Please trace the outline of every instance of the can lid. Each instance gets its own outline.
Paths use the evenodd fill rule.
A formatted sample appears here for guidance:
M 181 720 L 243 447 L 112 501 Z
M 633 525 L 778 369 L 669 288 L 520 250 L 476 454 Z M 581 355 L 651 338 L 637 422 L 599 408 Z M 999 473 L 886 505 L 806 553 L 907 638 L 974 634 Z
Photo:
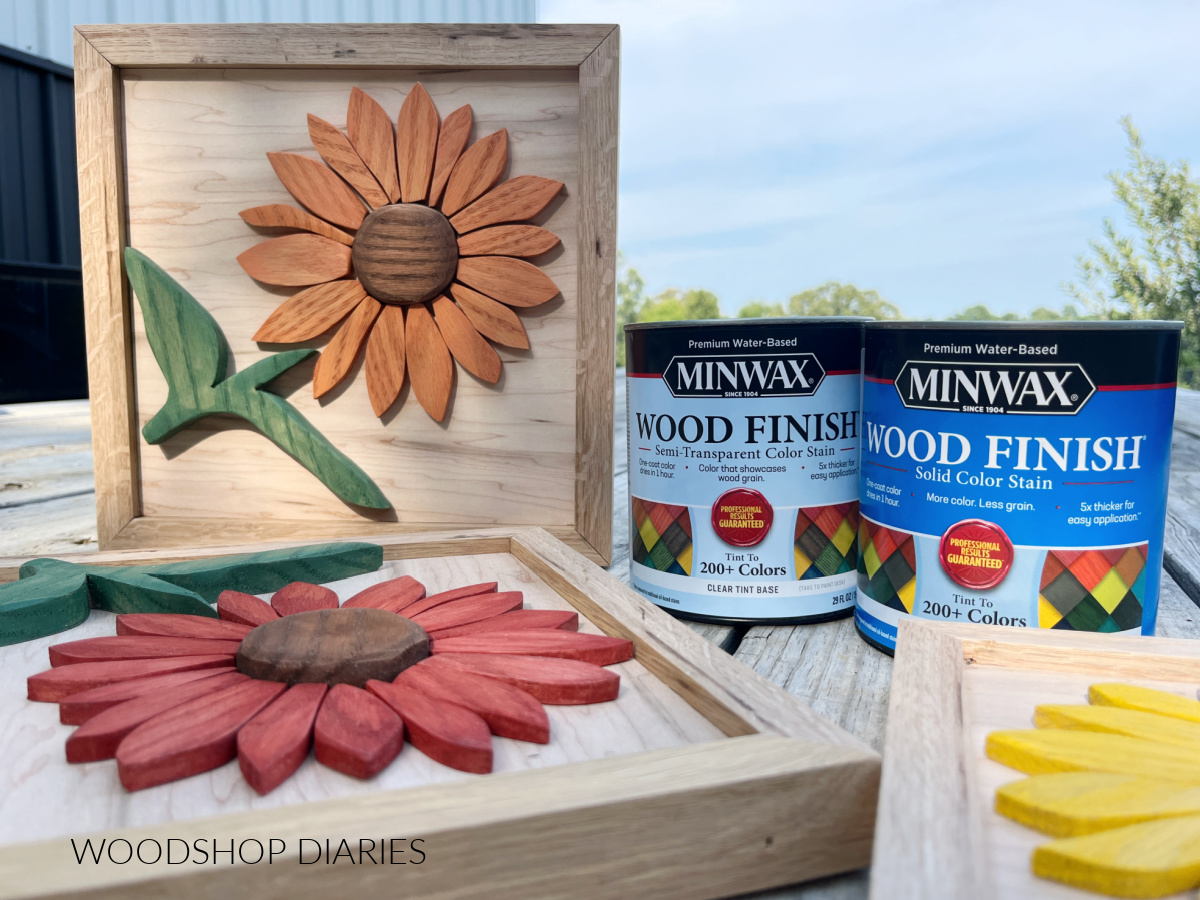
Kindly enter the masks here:
M 756 325 L 814 325 L 818 326 L 844 324 L 864 325 L 875 321 L 870 317 L 842 316 L 813 316 L 809 317 L 789 316 L 789 317 L 695 320 L 629 323 L 624 326 L 624 332 L 665 329 L 721 327 Z
M 1124 331 L 1133 330 L 1162 331 L 1181 331 L 1185 325 L 1182 321 L 1168 320 L 1102 320 L 1006 321 L 924 321 L 869 321 L 866 327 L 872 331 L 885 330 L 931 330 L 973 331 L 1036 330 Z

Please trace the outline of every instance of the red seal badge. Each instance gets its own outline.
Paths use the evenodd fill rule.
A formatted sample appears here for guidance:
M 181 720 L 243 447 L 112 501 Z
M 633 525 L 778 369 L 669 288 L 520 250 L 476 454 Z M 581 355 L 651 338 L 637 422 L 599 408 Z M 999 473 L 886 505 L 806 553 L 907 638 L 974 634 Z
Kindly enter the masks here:
M 999 525 L 976 519 L 968 519 L 952 525 L 942 536 L 939 549 L 939 557 L 942 568 L 953 581 L 965 588 L 979 590 L 992 588 L 1001 583 L 1008 573 L 1014 560 L 1013 544 Z
M 711 520 L 714 531 L 725 542 L 733 546 L 746 547 L 758 544 L 765 538 L 773 522 L 773 508 L 761 492 L 744 487 L 728 491 L 720 496 L 712 506 Z

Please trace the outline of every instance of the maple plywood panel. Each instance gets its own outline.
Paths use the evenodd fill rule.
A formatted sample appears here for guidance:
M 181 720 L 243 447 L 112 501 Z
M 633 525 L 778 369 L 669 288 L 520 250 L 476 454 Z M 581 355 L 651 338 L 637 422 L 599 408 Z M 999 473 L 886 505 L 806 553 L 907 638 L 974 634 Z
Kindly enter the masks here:
M 269 237 L 247 226 L 237 215 L 244 208 L 294 202 L 269 166 L 267 151 L 293 152 L 318 160 L 307 133 L 310 112 L 344 129 L 351 88 L 359 85 L 395 119 L 406 92 L 419 77 L 443 117 L 467 102 L 475 109 L 474 140 L 507 127 L 510 161 L 505 177 L 534 173 L 566 183 L 564 193 L 535 222 L 563 237 L 563 245 L 538 262 L 561 290 L 562 297 L 521 315 L 532 349 L 497 348 L 504 365 L 498 385 L 487 385 L 456 366 L 456 386 L 446 423 L 435 423 L 421 409 L 406 379 L 399 405 L 380 420 L 374 417 L 359 358 L 346 381 L 319 401 L 312 400 L 311 362 L 278 380 L 273 387 L 372 477 L 396 507 L 377 519 L 413 526 L 429 524 L 576 524 L 577 385 L 577 230 L 579 90 L 576 70 L 455 72 L 122 69 L 130 243 L 160 264 L 214 314 L 229 342 L 237 372 L 283 346 L 258 346 L 250 337 L 290 292 L 255 283 L 238 265 L 235 257 Z M 233 420 L 211 418 L 156 447 L 139 438 L 142 516 L 359 523 L 365 520 L 265 438 Z M 134 304 L 135 389 L 139 429 L 166 400 L 166 385 L 146 342 L 140 311 Z M 299 346 L 323 348 L 328 335 Z

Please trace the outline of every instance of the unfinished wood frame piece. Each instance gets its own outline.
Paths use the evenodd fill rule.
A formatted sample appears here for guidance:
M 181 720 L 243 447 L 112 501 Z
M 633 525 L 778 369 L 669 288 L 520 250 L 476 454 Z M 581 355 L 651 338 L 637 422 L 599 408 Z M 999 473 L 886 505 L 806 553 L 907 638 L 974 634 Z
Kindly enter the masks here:
M 887 898 L 975 898 L 979 900 L 1094 895 L 1033 877 L 1029 857 L 1033 847 L 1048 840 L 1044 835 L 1003 818 L 993 811 L 995 787 L 1025 776 L 984 758 L 986 732 L 1007 728 L 1031 728 L 1034 707 L 1043 703 L 1087 703 L 1086 685 L 1103 681 L 1133 682 L 1174 689 L 1200 686 L 1200 641 L 1148 637 L 1132 637 L 907 621 L 900 623 L 891 692 L 870 891 L 872 900 Z
M 429 863 L 397 872 L 381 865 L 299 866 L 293 857 L 266 865 L 179 867 L 62 864 L 72 853 L 68 838 L 0 847 L 0 897 L 66 895 L 112 898 L 166 891 L 183 898 L 225 892 L 266 897 L 346 895 L 412 897 L 467 895 L 485 885 L 488 897 L 717 897 L 791 883 L 864 866 L 870 859 L 880 758 L 865 745 L 709 643 L 541 529 L 495 529 L 466 534 L 388 535 L 377 538 L 387 560 L 425 560 L 507 553 L 545 588 L 601 632 L 634 641 L 636 662 L 659 689 L 718 739 L 434 785 L 372 791 L 349 797 L 107 833 L 109 839 L 176 838 L 281 838 L 293 849 L 301 838 L 422 838 Z M 89 553 L 92 563 L 119 565 L 187 559 L 237 551 L 224 548 Z M 15 560 L 0 562 L 0 582 L 16 576 Z M 696 853 L 719 836 L 720 852 Z
M 608 562 L 612 546 L 612 423 L 619 54 L 619 29 L 608 25 L 230 25 L 144 26 L 107 25 L 76 28 L 76 100 L 85 304 L 100 546 L 109 549 L 239 541 L 280 540 L 463 528 L 539 525 L 596 561 Z M 296 108 L 322 112 L 324 94 L 337 95 L 341 112 L 325 112 L 340 128 L 351 87 L 386 96 L 389 116 L 419 80 L 430 90 L 442 114 L 482 93 L 497 103 L 477 102 L 474 136 L 481 139 L 505 126 L 515 135 L 508 177 L 535 172 L 563 173 L 566 191 L 538 220 L 564 240 L 544 255 L 546 271 L 562 289 L 562 298 L 522 323 L 495 323 L 468 298 L 453 300 L 514 347 L 498 387 L 461 371 L 449 425 L 415 424 L 416 397 L 376 422 L 359 372 L 329 405 L 299 395 L 310 369 L 280 379 L 280 388 L 335 445 L 367 470 L 397 508 L 393 511 L 363 510 L 329 497 L 281 451 L 261 445 L 261 436 L 212 417 L 172 447 L 150 448 L 138 432 L 162 400 L 120 260 L 125 245 L 141 246 L 171 271 L 187 276 L 188 289 L 222 321 L 238 372 L 275 347 L 252 344 L 248 338 L 283 298 L 262 285 L 234 286 L 220 266 L 236 265 L 233 250 L 250 248 L 265 237 L 235 216 L 238 209 L 290 201 L 256 144 L 241 157 L 204 158 L 206 168 L 232 165 L 231 193 L 215 197 L 167 164 L 183 195 L 172 196 L 170 181 L 145 177 L 173 146 L 158 111 L 171 106 L 170 83 L 194 98 L 215 85 L 269 87 L 276 103 L 288 98 L 277 82 L 299 86 Z M 314 157 L 303 113 L 292 123 L 290 110 L 268 149 L 292 149 Z M 237 192 L 250 171 L 263 186 L 260 198 Z M 162 210 L 207 208 L 200 224 Z M 343 429 L 339 409 L 375 431 Z M 539 115 L 560 130 L 542 135 L 530 123 Z M 187 228 L 206 257 L 187 256 Z M 228 115 L 218 127 L 233 134 Z

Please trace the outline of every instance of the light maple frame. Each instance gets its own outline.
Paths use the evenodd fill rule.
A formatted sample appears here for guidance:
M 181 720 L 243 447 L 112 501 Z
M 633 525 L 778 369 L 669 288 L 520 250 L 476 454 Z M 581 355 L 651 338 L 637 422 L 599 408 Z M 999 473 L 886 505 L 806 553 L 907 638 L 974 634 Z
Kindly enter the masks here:
M 477 779 L 112 832 L 100 837 L 149 838 L 283 838 L 292 849 L 301 837 L 422 837 L 430 862 L 401 870 L 375 865 L 298 866 L 290 859 L 269 866 L 75 866 L 68 838 L 0 848 L 0 897 L 82 896 L 113 899 L 133 896 L 326 898 L 332 896 L 548 898 L 718 898 L 860 868 L 870 861 L 881 758 L 870 748 L 671 617 L 541 529 L 493 529 L 479 532 L 379 536 L 386 560 L 509 552 L 603 632 L 633 640 L 636 660 L 727 736 L 721 740 Z M 86 554 L 88 564 L 142 564 L 264 549 L 257 546 Z M 18 560 L 0 561 L 0 582 L 16 578 Z
M 99 25 L 75 28 L 76 126 L 81 208 L 82 262 L 99 542 L 101 548 L 160 547 L 187 544 L 371 534 L 385 528 L 414 531 L 414 526 L 342 521 L 273 522 L 241 519 L 148 517 L 143 515 L 134 367 L 133 311 L 122 262 L 128 227 L 121 99 L 122 69 L 205 69 L 258 67 L 276 69 L 576 69 L 579 83 L 578 285 L 574 525 L 546 525 L 549 531 L 592 559 L 608 564 L 612 550 L 613 419 L 619 54 L 619 28 L 606 25 Z

